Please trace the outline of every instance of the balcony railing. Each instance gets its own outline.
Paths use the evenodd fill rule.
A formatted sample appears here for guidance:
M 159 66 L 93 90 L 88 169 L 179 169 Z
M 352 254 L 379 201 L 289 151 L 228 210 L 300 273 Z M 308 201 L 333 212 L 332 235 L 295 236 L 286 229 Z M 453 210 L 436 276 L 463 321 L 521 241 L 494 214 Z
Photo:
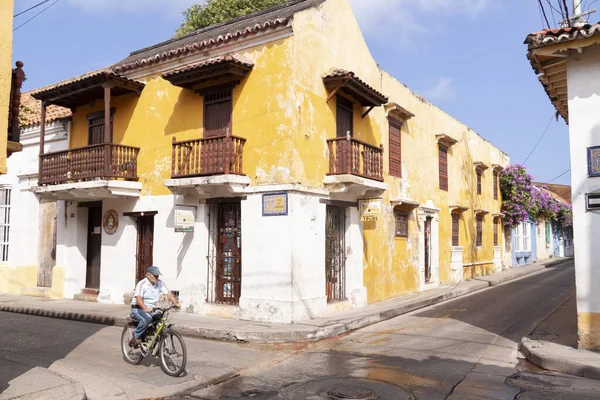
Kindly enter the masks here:
M 224 135 L 210 138 L 204 138 L 182 141 L 177 141 L 173 137 L 172 154 L 172 178 L 228 174 L 244 175 L 242 171 L 243 149 L 246 139 L 231 135 Z
M 140 148 L 123 145 L 111 144 L 101 144 L 72 149 L 64 151 L 49 153 L 42 155 L 40 160 L 39 185 L 49 185 L 98 179 L 123 180 L 129 180 L 134 181 L 138 180 L 137 171 L 137 159 Z
M 383 146 L 379 147 L 374 146 L 357 139 L 348 136 L 327 140 L 329 151 L 329 175 L 333 175 L 350 174 L 379 181 L 383 181 Z

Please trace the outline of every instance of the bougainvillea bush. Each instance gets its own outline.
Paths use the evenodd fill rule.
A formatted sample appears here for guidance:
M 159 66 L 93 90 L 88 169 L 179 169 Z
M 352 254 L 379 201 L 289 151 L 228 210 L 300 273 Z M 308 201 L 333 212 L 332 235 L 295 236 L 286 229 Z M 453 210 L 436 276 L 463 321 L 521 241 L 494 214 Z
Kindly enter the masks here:
M 530 215 L 535 221 L 544 220 L 549 220 L 558 222 L 563 227 L 567 227 L 572 226 L 572 210 L 569 204 L 558 202 L 555 198 L 545 191 L 533 185 L 533 177 L 527 173 L 524 166 L 518 164 L 512 165 L 503 170 L 500 176 L 500 187 L 503 199 L 502 212 L 505 216 L 504 221 L 504 227 L 513 228 L 521 222 L 525 221 Z

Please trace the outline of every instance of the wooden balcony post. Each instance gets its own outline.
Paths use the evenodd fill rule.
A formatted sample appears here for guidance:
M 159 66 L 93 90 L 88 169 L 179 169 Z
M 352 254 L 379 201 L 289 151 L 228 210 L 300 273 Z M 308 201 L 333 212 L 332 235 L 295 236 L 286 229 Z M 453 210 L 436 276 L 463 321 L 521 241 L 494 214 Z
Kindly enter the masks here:
M 354 154 L 352 147 L 352 137 L 350 133 L 350 131 L 348 131 L 346 137 L 346 147 L 345 151 L 346 171 L 342 171 L 347 174 L 353 173 L 352 172 L 352 162 L 353 152 Z
M 108 84 L 103 85 L 104 91 L 104 144 L 105 142 L 104 151 L 104 177 L 107 178 L 111 176 L 110 165 L 111 154 L 110 153 L 111 133 L 111 120 L 110 116 L 111 98 L 111 86 L 112 85 Z
M 43 166 L 43 159 L 45 143 L 46 113 L 47 104 L 44 100 L 41 105 L 40 120 L 40 143 L 39 158 L 39 162 L 38 181 L 44 181 Z
M 225 165 L 224 168 L 224 174 L 229 174 L 230 172 L 231 153 L 232 141 L 230 130 L 228 127 L 226 130 L 226 134 L 224 146 L 225 155 L 224 160 Z
M 384 175 L 383 169 L 384 159 L 383 154 L 384 156 L 384 146 L 382 142 L 380 145 L 380 149 L 381 151 L 378 156 L 379 168 L 379 174 L 378 178 L 381 179 L 383 179 Z
M 175 161 L 176 155 L 176 138 L 174 135 L 172 138 L 172 171 L 171 176 L 173 177 L 177 176 L 175 175 L 176 171 L 175 167 L 176 165 L 176 159 Z

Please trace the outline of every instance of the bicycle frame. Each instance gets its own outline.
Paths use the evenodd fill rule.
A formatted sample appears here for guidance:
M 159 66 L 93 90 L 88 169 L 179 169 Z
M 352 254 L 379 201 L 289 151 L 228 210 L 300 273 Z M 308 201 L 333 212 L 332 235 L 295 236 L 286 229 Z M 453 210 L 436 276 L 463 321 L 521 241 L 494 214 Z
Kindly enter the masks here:
M 165 330 L 169 328 L 172 324 L 166 324 L 168 312 L 177 307 L 170 307 L 166 309 L 157 308 L 154 310 L 158 310 L 162 311 L 161 317 L 156 327 L 156 331 L 151 335 L 142 343 L 146 345 L 146 351 L 150 352 L 152 349 L 152 355 L 155 356 L 158 349 L 159 348 L 155 347 L 157 343 L 159 343 L 162 336 Z

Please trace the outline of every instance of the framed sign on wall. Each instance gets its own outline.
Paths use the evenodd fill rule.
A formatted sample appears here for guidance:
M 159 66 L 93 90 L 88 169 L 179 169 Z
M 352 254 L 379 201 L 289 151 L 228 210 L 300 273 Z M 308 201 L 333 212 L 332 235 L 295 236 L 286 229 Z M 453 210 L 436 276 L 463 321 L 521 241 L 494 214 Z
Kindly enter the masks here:
M 592 147 L 588 147 L 587 155 L 588 161 L 588 177 L 600 177 L 600 146 L 594 146 Z

